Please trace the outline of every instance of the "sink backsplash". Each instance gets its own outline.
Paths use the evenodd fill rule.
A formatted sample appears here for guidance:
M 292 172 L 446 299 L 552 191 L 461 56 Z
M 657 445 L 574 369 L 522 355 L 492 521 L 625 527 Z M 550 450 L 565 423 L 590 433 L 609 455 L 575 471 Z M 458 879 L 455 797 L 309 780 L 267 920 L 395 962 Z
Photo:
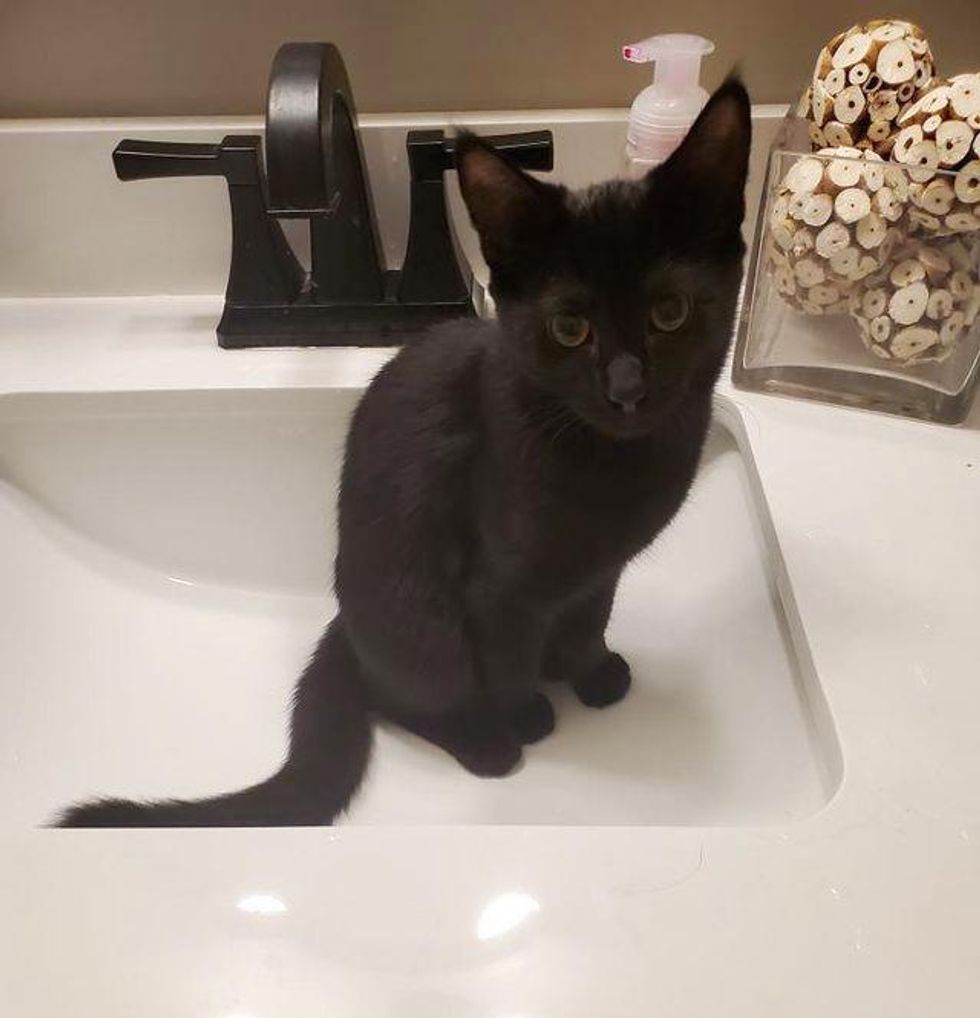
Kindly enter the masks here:
M 179 295 L 223 293 L 227 278 L 230 226 L 226 187 L 222 178 L 164 179 L 124 184 L 116 179 L 109 155 L 121 137 L 208 143 L 232 133 L 262 133 L 261 118 L 215 118 L 51 121 L 0 121 L 0 297 Z M 408 174 L 404 137 L 410 128 L 464 125 L 486 134 L 551 128 L 555 136 L 555 179 L 577 188 L 621 173 L 626 119 L 625 109 L 509 113 L 366 115 L 360 121 L 369 181 L 381 233 L 381 243 L 388 268 L 401 265 L 408 231 Z M 746 236 L 750 238 L 769 144 L 786 110 L 782 107 L 764 106 L 753 109 L 755 137 L 747 203 Z M 485 269 L 451 174 L 448 193 L 460 241 L 479 278 L 485 278 Z M 286 230 L 302 261 L 309 255 L 298 223 L 285 223 Z

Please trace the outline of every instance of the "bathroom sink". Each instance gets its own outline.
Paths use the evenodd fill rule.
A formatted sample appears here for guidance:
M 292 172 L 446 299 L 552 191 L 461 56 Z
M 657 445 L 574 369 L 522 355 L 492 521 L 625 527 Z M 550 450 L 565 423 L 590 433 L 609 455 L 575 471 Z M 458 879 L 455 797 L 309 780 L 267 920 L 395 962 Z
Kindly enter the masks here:
M 330 586 L 334 546 L 333 507 L 344 429 L 359 390 L 322 388 L 23 395 L 0 397 L 0 793 L 9 825 L 36 826 L 68 802 L 100 793 L 144 797 L 202 795 L 237 787 L 270 773 L 284 752 L 288 694 L 322 626 L 335 609 Z M 782 601 L 778 553 L 770 541 L 765 509 L 733 432 L 719 422 L 712 432 L 699 479 L 679 519 L 626 573 L 612 618 L 609 642 L 632 661 L 636 686 L 626 702 L 603 712 L 588 711 L 558 690 L 559 730 L 528 753 L 524 769 L 505 781 L 480 781 L 462 772 L 448 757 L 400 732 L 380 732 L 369 777 L 346 822 L 356 824 L 751 825 L 791 821 L 812 814 L 828 801 L 838 782 L 836 746 L 792 605 Z

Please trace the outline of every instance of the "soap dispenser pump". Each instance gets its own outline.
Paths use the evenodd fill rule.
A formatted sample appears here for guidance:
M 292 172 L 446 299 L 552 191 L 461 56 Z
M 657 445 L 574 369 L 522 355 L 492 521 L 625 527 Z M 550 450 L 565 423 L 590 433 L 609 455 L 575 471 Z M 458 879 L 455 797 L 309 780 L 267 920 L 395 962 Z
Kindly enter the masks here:
M 673 33 L 659 35 L 623 47 L 622 54 L 627 61 L 635 63 L 655 62 L 653 83 L 638 94 L 631 107 L 627 131 L 626 158 L 628 176 L 637 177 L 663 161 L 677 148 L 709 98 L 708 94 L 699 84 L 701 59 L 715 50 L 714 42 L 700 36 L 689 34 Z

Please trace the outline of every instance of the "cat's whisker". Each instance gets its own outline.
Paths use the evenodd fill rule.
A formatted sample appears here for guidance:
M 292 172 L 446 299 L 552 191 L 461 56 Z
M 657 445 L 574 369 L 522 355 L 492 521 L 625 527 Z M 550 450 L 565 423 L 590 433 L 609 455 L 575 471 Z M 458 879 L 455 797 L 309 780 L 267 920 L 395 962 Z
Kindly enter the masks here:
M 570 431 L 574 435 L 578 435 L 584 428 L 584 423 L 580 419 L 569 413 L 568 418 L 552 437 L 550 444 L 553 446 L 557 444 L 559 438 L 564 434 Z
M 534 446 L 537 439 L 547 439 L 549 446 L 553 445 L 558 435 L 572 424 L 581 423 L 577 417 L 563 404 L 557 403 L 542 406 L 534 409 L 527 414 L 525 419 L 529 426 L 527 437 L 521 448 L 520 459 L 524 463 L 529 453 Z M 557 432 L 552 433 L 552 429 L 558 428 Z

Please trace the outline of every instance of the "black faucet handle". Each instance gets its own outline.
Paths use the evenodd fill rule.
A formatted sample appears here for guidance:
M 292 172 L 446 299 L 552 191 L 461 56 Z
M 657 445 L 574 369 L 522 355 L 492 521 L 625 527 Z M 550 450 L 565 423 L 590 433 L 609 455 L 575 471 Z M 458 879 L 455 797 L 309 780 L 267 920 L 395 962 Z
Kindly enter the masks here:
M 456 138 L 446 138 L 442 129 L 412 130 L 407 135 L 407 151 L 411 176 L 410 223 L 407 248 L 397 288 L 397 300 L 403 304 L 439 304 L 458 307 L 461 313 L 473 313 L 469 281 L 461 270 L 458 247 L 447 212 L 443 174 L 455 167 Z M 553 166 L 553 136 L 549 130 L 490 136 L 484 139 L 522 168 L 534 170 L 550 170 Z
M 412 179 L 417 182 L 441 180 L 442 174 L 455 167 L 456 138 L 445 138 L 442 129 L 410 131 L 406 142 Z M 531 170 L 551 170 L 553 166 L 553 136 L 550 130 L 486 136 L 481 138 L 520 167 Z
M 486 136 L 481 136 L 482 140 L 490 144 L 498 152 L 504 155 L 514 163 L 527 170 L 549 171 L 553 169 L 554 161 L 553 135 L 550 129 L 518 133 Z M 446 143 L 455 165 L 455 139 L 449 139 Z
M 112 155 L 117 177 L 121 180 L 150 179 L 169 177 L 224 176 L 229 184 L 262 185 L 260 167 L 262 139 L 257 135 L 228 135 L 218 144 L 176 143 L 125 139 L 118 143 Z
M 305 274 L 275 219 L 267 213 L 261 164 L 261 137 L 256 135 L 228 135 L 218 144 L 175 143 L 126 139 L 118 144 L 112 154 L 117 177 L 122 181 L 177 177 L 222 176 L 227 181 L 232 221 L 232 250 L 225 307 L 250 300 L 293 301 L 304 286 Z M 219 336 L 224 337 L 219 325 Z
M 219 175 L 223 172 L 219 165 L 221 150 L 220 145 L 159 142 L 125 139 L 117 145 L 112 154 L 113 161 L 118 179 L 126 181 L 131 180 L 178 176 Z

